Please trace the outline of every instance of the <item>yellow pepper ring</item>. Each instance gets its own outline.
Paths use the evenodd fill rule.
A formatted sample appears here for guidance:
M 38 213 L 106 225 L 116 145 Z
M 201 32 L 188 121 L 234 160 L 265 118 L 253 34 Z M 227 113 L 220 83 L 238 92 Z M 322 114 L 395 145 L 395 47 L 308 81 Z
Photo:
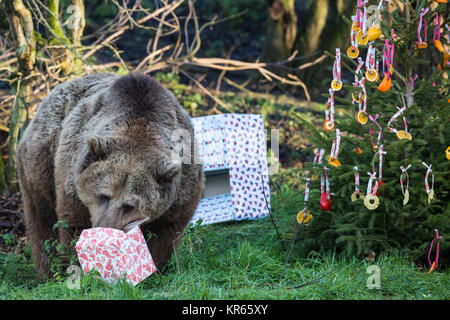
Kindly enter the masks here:
M 376 69 L 371 68 L 365 72 L 365 76 L 366 78 L 369 82 L 373 82 L 377 81 L 378 78 L 379 80 L 379 75 Z
M 403 140 L 403 139 L 412 140 L 412 137 L 410 133 L 409 132 L 402 130 L 400 130 L 396 132 L 396 135 L 398 139 Z
M 350 58 L 354 59 L 358 57 L 359 55 L 359 49 L 355 46 L 350 46 L 347 50 L 347 54 Z
M 305 218 L 304 209 L 297 214 L 297 220 L 301 225 L 302 223 L 304 224 L 309 222 L 312 218 L 312 216 L 309 211 L 306 212 L 306 216 Z

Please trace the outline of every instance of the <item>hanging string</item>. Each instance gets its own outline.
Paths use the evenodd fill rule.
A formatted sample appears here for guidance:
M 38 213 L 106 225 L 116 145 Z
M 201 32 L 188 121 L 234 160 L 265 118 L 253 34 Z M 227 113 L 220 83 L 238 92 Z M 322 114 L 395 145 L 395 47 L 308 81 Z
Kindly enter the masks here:
M 382 128 L 378 123 L 376 120 L 378 119 L 379 115 L 380 114 L 376 114 L 375 117 L 369 115 L 369 119 L 376 124 L 376 125 L 379 129 L 379 133 L 377 137 L 377 144 L 375 145 L 372 138 L 373 128 L 370 128 L 370 132 L 369 133 L 372 146 L 374 153 L 379 146 L 379 144 L 381 140 L 382 132 Z
M 432 173 L 431 165 L 432 164 L 428 165 L 424 162 L 421 163 L 427 168 L 427 171 L 425 177 L 425 185 L 426 191 L 428 195 L 428 204 L 429 202 L 430 204 L 434 197 L 434 173 Z M 428 179 L 430 172 L 432 175 L 432 179 L 431 188 L 430 188 L 428 183 Z
M 406 204 L 409 200 L 409 190 L 408 192 L 409 184 L 409 176 L 407 172 L 407 170 L 413 165 L 409 164 L 405 169 L 403 166 L 400 166 L 400 168 L 402 172 L 400 176 L 400 178 L 401 190 L 404 197 L 404 201 L 403 204 L 406 205 Z M 404 175 L 406 178 L 406 188 L 404 189 L 403 183 L 403 179 Z
M 435 238 L 432 241 L 430 245 L 428 256 L 428 262 L 430 266 L 430 270 L 429 270 L 428 274 L 432 273 L 437 267 L 439 256 L 439 239 L 443 239 L 443 237 L 438 235 L 438 229 L 434 229 L 434 230 L 436 234 Z M 432 263 L 431 264 L 430 256 L 432 251 L 433 245 L 435 241 L 437 242 L 436 249 L 435 261 Z
M 417 32 L 418 40 L 418 44 L 419 48 L 425 48 L 427 45 L 426 40 L 427 42 L 427 22 L 425 17 L 424 19 L 424 15 L 428 12 L 430 8 L 428 6 L 425 10 L 425 8 L 422 8 L 419 21 Z M 424 41 L 422 41 L 421 32 L 422 26 L 423 24 L 424 34 Z

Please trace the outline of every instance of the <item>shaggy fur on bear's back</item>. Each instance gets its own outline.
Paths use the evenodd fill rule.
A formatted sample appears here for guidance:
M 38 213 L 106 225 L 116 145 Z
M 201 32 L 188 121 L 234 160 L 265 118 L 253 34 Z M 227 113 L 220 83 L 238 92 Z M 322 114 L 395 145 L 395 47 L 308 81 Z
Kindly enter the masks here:
M 43 254 L 42 245 L 45 240 L 59 237 L 60 241 L 66 244 L 83 229 L 98 226 L 122 229 L 126 231 L 140 219 L 149 218 L 150 222 L 143 226 L 144 235 L 151 231 L 153 235 L 148 244 L 156 265 L 160 270 L 167 262 L 180 239 L 180 235 L 194 213 L 202 193 L 204 180 L 200 164 L 182 163 L 172 155 L 178 142 L 172 135 L 180 129 L 185 130 L 193 138 L 194 134 L 188 114 L 183 110 L 172 93 L 151 77 L 143 75 L 118 76 L 106 73 L 90 75 L 58 85 L 42 102 L 24 134 L 18 148 L 18 166 L 27 230 L 36 267 L 43 275 L 49 272 L 48 261 Z M 68 230 L 60 229 L 56 235 L 52 228 L 58 220 L 65 220 L 69 226 Z M 196 148 L 190 148 L 192 159 L 197 159 Z

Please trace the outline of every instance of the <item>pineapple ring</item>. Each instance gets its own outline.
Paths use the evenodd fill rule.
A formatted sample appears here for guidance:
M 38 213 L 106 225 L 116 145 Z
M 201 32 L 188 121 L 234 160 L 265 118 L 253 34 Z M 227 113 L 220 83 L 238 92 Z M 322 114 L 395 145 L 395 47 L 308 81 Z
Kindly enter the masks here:
M 369 194 L 365 196 L 364 200 L 364 204 L 369 210 L 373 210 L 377 208 L 379 206 L 379 202 L 380 202 L 378 197 L 371 194 Z
M 360 191 L 357 195 L 356 191 L 351 195 L 351 199 L 353 203 L 354 201 L 362 199 L 364 196 Z
M 306 213 L 306 218 L 305 216 L 304 209 L 297 214 L 297 219 L 298 223 L 302 224 L 307 223 L 312 219 L 312 216 L 308 210 Z

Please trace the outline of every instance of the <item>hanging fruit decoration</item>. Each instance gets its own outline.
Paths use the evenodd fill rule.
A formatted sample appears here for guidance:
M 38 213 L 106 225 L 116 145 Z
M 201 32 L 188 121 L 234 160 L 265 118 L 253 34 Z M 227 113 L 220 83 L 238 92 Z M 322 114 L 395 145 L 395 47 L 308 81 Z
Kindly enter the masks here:
M 341 133 L 339 129 L 336 129 L 336 137 L 333 141 L 328 163 L 333 166 L 336 167 L 342 166 L 341 165 L 341 164 L 337 158 L 338 158 L 340 143 Z
M 430 204 L 434 199 L 434 194 L 435 196 L 434 189 L 434 173 L 432 173 L 431 165 L 432 164 L 428 165 L 424 162 L 421 163 L 427 168 L 427 171 L 425 177 L 425 185 L 426 191 L 428 195 L 428 204 Z M 431 172 L 432 176 L 432 180 L 431 187 L 430 189 L 428 182 L 428 177 Z
M 379 74 L 376 68 L 376 61 L 375 57 L 376 53 L 372 43 L 369 46 L 366 59 L 366 70 L 365 75 L 366 79 L 370 82 L 374 82 L 378 80 L 379 78 Z
M 359 177 L 358 166 L 356 166 L 353 168 L 355 171 L 355 191 L 351 196 L 352 203 L 353 202 L 359 200 L 365 197 L 364 196 L 360 191 L 359 188 L 360 181 Z
M 376 177 L 376 172 L 370 173 L 368 171 L 368 175 L 370 176 L 368 184 L 367 191 L 366 195 L 364 199 L 364 205 L 370 210 L 374 210 L 378 207 L 380 202 L 378 197 L 376 195 L 377 189 L 378 189 L 376 181 L 374 189 L 372 192 L 372 184 L 374 180 Z
M 394 44 L 390 44 L 388 39 L 386 39 L 385 42 L 383 49 L 383 56 L 382 58 L 383 62 L 382 69 L 383 71 L 384 77 L 377 89 L 381 92 L 385 92 L 387 91 L 391 88 L 392 84 L 391 76 L 393 75 L 393 68 L 394 48 Z M 391 31 L 392 35 L 392 39 L 394 38 L 394 34 L 393 29 Z
M 416 43 L 416 47 L 420 49 L 428 48 L 427 47 L 427 22 L 425 17 L 424 19 L 424 15 L 428 12 L 430 8 L 428 7 L 426 8 L 422 8 L 419 21 L 418 28 L 417 32 L 418 40 Z M 422 26 L 423 24 L 424 34 L 424 40 L 422 40 L 421 34 Z
M 408 203 L 409 199 L 409 189 L 408 191 L 409 185 L 409 176 L 407 172 L 407 171 L 411 166 L 411 164 L 409 164 L 405 169 L 402 165 L 400 168 L 402 172 L 400 176 L 400 178 L 401 190 L 404 197 L 403 204 L 404 205 L 406 205 Z M 403 183 L 403 176 L 407 177 L 406 178 L 406 187 L 404 190 Z
M 401 108 L 397 107 L 398 111 L 391 118 L 388 122 L 387 124 L 387 128 L 392 132 L 396 134 L 396 137 L 400 140 L 406 139 L 407 140 L 412 140 L 412 135 L 408 132 L 406 118 L 402 115 L 403 119 L 405 130 L 398 130 L 394 128 L 391 126 L 393 121 L 398 117 L 403 114 L 403 112 L 408 108 L 405 106 Z
M 336 52 L 335 61 L 333 67 L 333 79 L 331 85 L 331 86 L 334 91 L 338 91 L 342 88 L 343 84 L 341 80 L 341 58 L 340 49 L 336 47 Z
M 307 203 L 309 199 L 309 194 L 310 178 L 307 178 L 306 186 L 305 187 L 304 206 L 303 210 L 298 213 L 297 216 L 297 221 L 301 224 L 307 223 L 312 219 L 312 215 L 311 214 L 307 209 Z
M 439 239 L 443 239 L 443 237 L 438 235 L 438 229 L 436 229 L 434 230 L 436 235 L 434 239 L 432 241 L 430 245 L 428 256 L 428 262 L 430 266 L 430 271 L 429 269 L 428 274 L 431 274 L 437 267 L 439 256 Z M 432 251 L 433 245 L 436 240 L 437 243 L 436 248 L 436 252 L 435 259 L 432 264 L 430 257 Z
M 330 189 L 330 184 L 328 178 L 328 172 L 327 174 L 328 169 L 325 165 L 324 168 L 324 174 L 321 175 L 321 192 L 320 205 L 322 210 L 327 211 L 331 210 L 331 202 L 332 204 Z
M 335 128 L 334 115 L 335 114 L 334 109 L 334 90 L 335 89 L 331 88 L 329 89 L 330 97 L 327 102 L 327 105 L 325 113 L 325 121 L 323 126 L 326 131 L 331 131 Z

